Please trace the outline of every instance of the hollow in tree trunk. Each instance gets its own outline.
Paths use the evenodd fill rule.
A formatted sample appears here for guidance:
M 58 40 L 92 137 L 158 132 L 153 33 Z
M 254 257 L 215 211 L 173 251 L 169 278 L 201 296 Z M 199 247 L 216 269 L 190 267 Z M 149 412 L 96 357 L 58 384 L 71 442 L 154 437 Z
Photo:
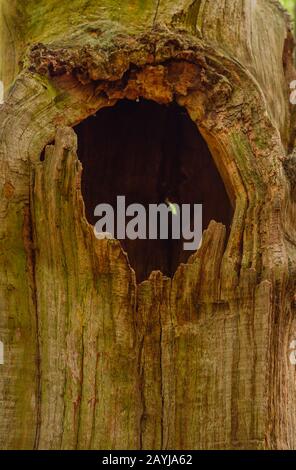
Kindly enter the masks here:
M 5 88 L 5 102 L 0 109 L 0 338 L 4 346 L 4 364 L 0 366 L 0 448 L 8 449 L 296 449 L 295 368 L 289 361 L 289 346 L 295 338 L 296 215 L 295 180 L 293 149 L 293 114 L 289 104 L 289 83 L 295 76 L 292 63 L 293 47 L 288 18 L 276 0 L 210 1 L 164 0 L 128 1 L 38 0 L 26 2 L 1 0 L 3 29 L 1 73 Z M 93 231 L 95 205 L 104 202 L 114 206 L 117 195 L 125 195 L 127 204 L 203 203 L 203 235 L 201 247 L 192 253 L 183 250 L 179 240 L 97 240 Z

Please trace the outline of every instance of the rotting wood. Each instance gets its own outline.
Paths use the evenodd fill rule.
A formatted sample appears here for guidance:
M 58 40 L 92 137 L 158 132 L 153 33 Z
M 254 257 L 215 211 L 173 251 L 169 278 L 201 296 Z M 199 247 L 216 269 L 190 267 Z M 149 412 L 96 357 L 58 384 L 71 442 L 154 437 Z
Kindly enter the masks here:
M 288 19 L 274 0 L 261 0 L 254 9 L 252 0 L 226 2 L 203 0 L 197 10 L 188 0 L 145 1 L 141 10 L 133 1 L 127 10 L 117 0 L 91 1 L 85 2 L 27 1 L 25 13 L 26 21 L 11 40 L 16 13 L 22 2 L 1 2 L 9 30 L 4 29 L 6 47 L 15 55 L 14 67 L 2 50 L 2 76 L 7 90 L 5 102 L 0 109 L 0 257 L 0 338 L 5 346 L 5 364 L 0 366 L 0 448 L 5 449 L 214 449 L 295 449 L 295 372 L 288 359 L 289 344 L 295 335 L 295 205 L 282 164 L 290 141 L 290 114 L 287 83 L 291 73 Z M 170 280 L 157 271 L 139 285 L 118 240 L 96 240 L 85 218 L 81 189 L 81 166 L 77 158 L 77 140 L 72 127 L 104 106 L 111 106 L 122 98 L 135 99 L 139 96 L 164 104 L 174 101 L 185 107 L 207 142 L 235 210 L 230 237 L 225 248 L 225 227 L 212 221 L 204 234 L 202 247 Z M 40 161 L 41 151 L 51 142 L 46 148 L 44 161 Z M 260 28 L 263 21 L 269 28 Z

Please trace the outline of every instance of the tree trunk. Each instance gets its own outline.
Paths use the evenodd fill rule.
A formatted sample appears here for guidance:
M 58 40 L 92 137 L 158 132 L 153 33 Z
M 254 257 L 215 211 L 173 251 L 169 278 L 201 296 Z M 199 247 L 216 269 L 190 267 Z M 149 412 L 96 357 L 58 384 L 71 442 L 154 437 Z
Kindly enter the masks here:
M 295 171 L 288 154 L 294 144 L 288 84 L 295 76 L 292 64 L 293 45 L 288 19 L 276 0 L 215 0 L 153 0 L 121 2 L 117 0 L 33 0 L 2 0 L 1 76 L 5 86 L 5 102 L 0 109 L 0 255 L 0 338 L 4 346 L 4 364 L 0 366 L 0 448 L 5 449 L 296 449 L 296 420 L 295 367 L 289 362 L 290 344 L 296 337 L 296 236 Z M 205 230 L 201 248 L 184 260 L 179 246 L 157 243 L 96 239 L 90 219 L 94 203 L 110 201 L 122 182 L 146 200 L 168 196 L 169 184 L 192 203 L 197 185 L 205 206 Z M 101 188 L 100 201 L 87 190 Z M 186 166 L 186 183 L 180 181 L 182 167 Z M 167 135 L 165 152 L 159 142 Z

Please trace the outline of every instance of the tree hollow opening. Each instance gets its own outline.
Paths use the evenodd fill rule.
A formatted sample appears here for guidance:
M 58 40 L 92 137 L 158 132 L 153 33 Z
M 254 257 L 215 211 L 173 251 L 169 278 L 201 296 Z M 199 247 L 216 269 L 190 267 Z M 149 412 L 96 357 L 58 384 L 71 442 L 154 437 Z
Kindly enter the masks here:
M 148 212 L 148 204 L 174 203 L 181 204 L 203 204 L 203 229 L 207 228 L 211 220 L 223 223 L 229 232 L 233 211 L 222 180 L 205 141 L 185 109 L 174 103 L 167 106 L 142 99 L 138 101 L 120 100 L 115 106 L 102 109 L 79 124 L 75 129 L 78 136 L 78 156 L 83 166 L 82 181 L 82 193 L 84 200 L 87 220 L 94 226 L 99 218 L 94 216 L 94 209 L 98 204 L 105 203 L 112 205 L 116 217 L 117 196 L 126 196 L 126 205 L 135 203 L 142 204 Z M 122 246 L 127 253 L 131 265 L 135 270 L 138 282 L 147 279 L 152 271 L 159 270 L 165 275 L 173 276 L 179 264 L 187 261 L 192 252 L 183 250 L 184 240 L 169 240 L 138 240 L 121 240 Z

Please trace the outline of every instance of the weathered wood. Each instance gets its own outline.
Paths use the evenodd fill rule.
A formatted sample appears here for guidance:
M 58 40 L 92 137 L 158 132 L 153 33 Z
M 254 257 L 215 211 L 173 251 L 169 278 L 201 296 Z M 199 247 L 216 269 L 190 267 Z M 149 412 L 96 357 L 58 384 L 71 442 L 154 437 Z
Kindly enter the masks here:
M 4 449 L 99 449 L 103 448 L 188 449 L 296 448 L 295 371 L 289 362 L 289 345 L 295 334 L 295 284 L 296 260 L 295 201 L 291 196 L 291 184 L 282 165 L 290 140 L 290 118 L 288 81 L 293 74 L 289 21 L 275 0 L 250 1 L 172 0 L 121 3 L 117 0 L 58 2 L 54 0 L 27 1 L 22 11 L 24 23 L 20 29 L 14 17 L 23 2 L 1 2 L 4 37 L 1 73 L 6 86 L 6 101 L 0 109 L 0 286 L 0 339 L 5 345 L 5 364 L 0 367 L 0 447 Z M 139 285 L 118 240 L 97 240 L 86 220 L 81 192 L 81 166 L 77 158 L 77 140 L 72 127 L 104 106 L 112 106 L 121 98 L 136 99 L 140 96 L 164 104 L 174 101 L 186 108 L 208 144 L 235 211 L 227 246 L 225 228 L 212 220 L 204 235 L 202 246 L 185 265 L 181 265 L 171 280 L 157 271 Z M 41 152 L 47 144 L 44 161 L 40 161 Z M 15 53 L 14 63 L 8 58 Z

